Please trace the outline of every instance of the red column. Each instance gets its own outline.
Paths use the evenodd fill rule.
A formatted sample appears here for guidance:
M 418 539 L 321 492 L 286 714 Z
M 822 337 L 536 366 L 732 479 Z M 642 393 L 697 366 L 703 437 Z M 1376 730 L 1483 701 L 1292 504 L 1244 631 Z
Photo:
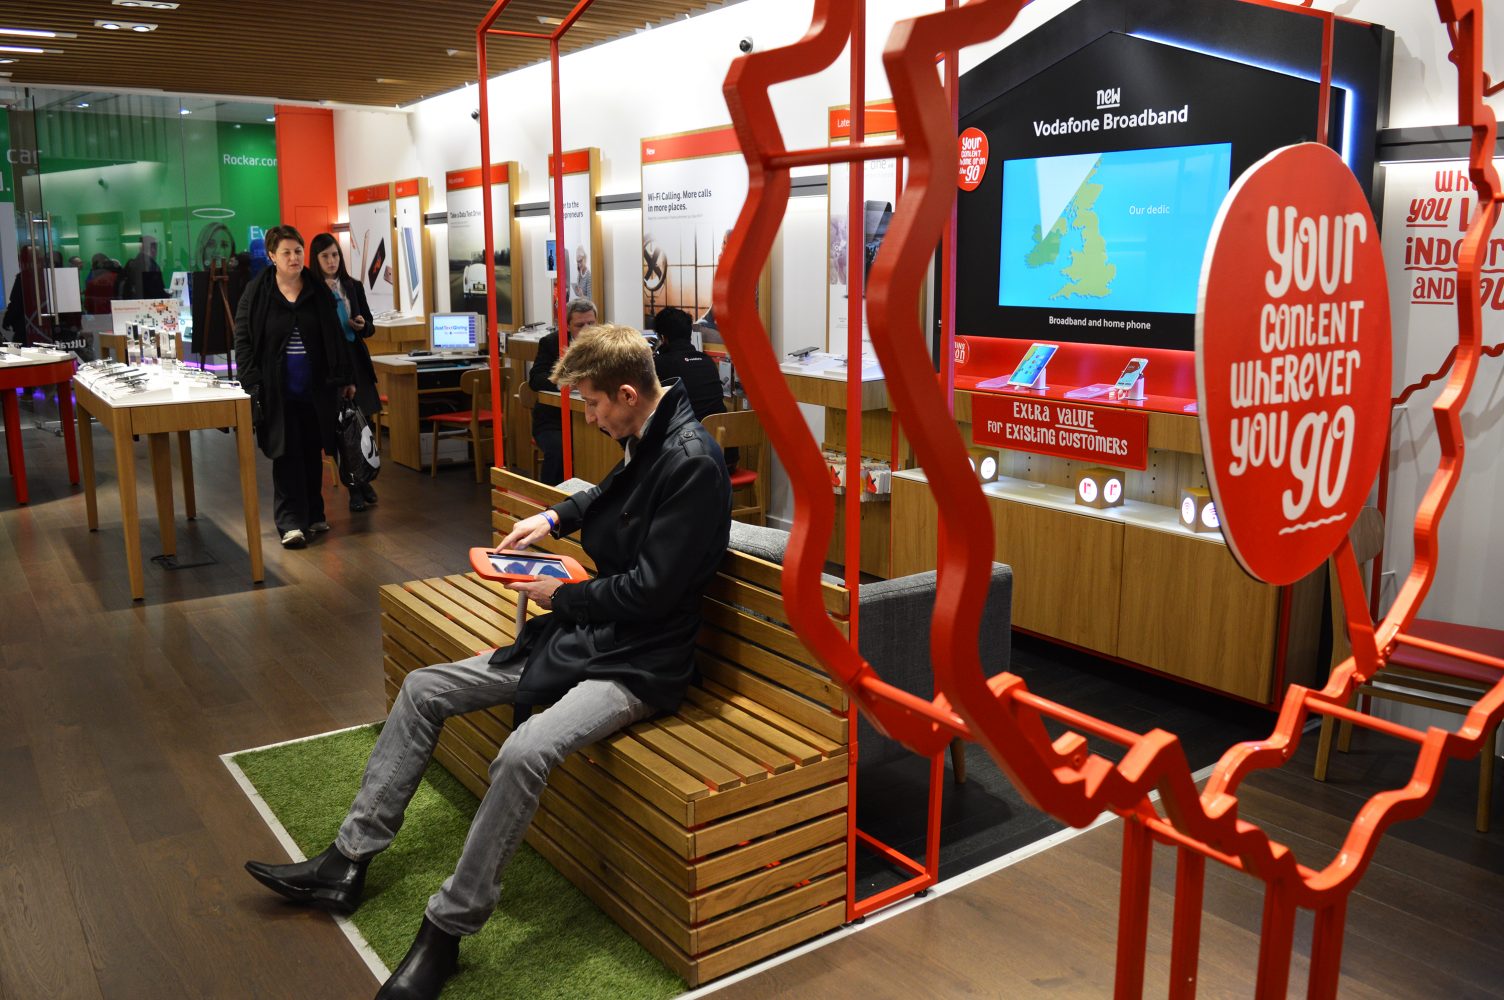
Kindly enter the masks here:
M 320 108 L 276 106 L 277 164 L 281 223 L 295 226 L 307 240 L 317 233 L 328 231 L 338 217 L 335 150 L 332 110 Z

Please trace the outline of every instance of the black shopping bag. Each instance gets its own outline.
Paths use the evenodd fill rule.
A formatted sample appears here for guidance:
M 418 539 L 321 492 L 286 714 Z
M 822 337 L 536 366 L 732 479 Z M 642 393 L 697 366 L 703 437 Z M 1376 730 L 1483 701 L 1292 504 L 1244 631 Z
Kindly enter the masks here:
M 341 481 L 346 487 L 362 485 L 373 481 L 378 475 L 380 468 L 378 441 L 369 421 L 359 407 L 347 400 L 342 406 L 337 421 L 337 442 L 336 461 Z

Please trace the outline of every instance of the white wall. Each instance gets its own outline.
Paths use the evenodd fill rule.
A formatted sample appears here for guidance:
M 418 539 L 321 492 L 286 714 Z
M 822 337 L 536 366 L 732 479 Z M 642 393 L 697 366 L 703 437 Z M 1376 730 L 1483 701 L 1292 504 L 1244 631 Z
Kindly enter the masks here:
M 639 140 L 647 136 L 725 124 L 729 119 L 720 88 L 740 38 L 751 35 L 760 51 L 794 41 L 806 31 L 813 0 L 746 0 L 735 5 L 565 57 L 561 62 L 564 147 L 599 146 L 602 152 L 602 194 L 640 191 Z M 474 87 L 423 102 L 407 113 L 334 112 L 340 196 L 349 188 L 403 177 L 425 176 L 433 189 L 430 211 L 444 209 L 444 172 L 480 163 L 478 130 L 469 115 L 479 105 Z M 1504 364 L 1487 362 L 1467 426 L 1481 436 L 1469 457 L 1469 476 L 1448 514 L 1446 554 L 1450 570 L 1425 610 L 1430 615 L 1487 624 L 1491 610 L 1484 597 L 1504 584 L 1504 572 L 1491 563 L 1492 505 L 1504 478 L 1499 434 L 1504 434 Z M 1389 26 L 1396 34 L 1389 126 L 1401 127 L 1455 123 L 1455 74 L 1446 57 L 1448 43 L 1429 0 L 1317 0 L 1316 7 Z M 824 198 L 794 198 L 773 255 L 773 339 L 775 347 L 816 342 L 824 312 Z M 547 201 L 545 161 L 551 142 L 548 66 L 541 63 L 491 80 L 492 158 L 520 163 L 519 201 Z M 1406 427 L 1396 459 L 1396 494 L 1386 568 L 1403 575 L 1408 568 L 1407 508 L 1434 461 L 1434 433 L 1428 430 L 1427 399 L 1417 399 L 1398 419 Z M 845 57 L 825 72 L 775 90 L 775 109 L 791 147 L 824 144 L 827 107 L 848 102 Z M 602 213 L 605 248 L 603 309 L 608 319 L 636 317 L 639 310 L 640 211 Z M 894 21 L 940 8 L 939 0 L 871 0 L 868 6 L 868 98 L 889 95 L 879 56 Z M 545 218 L 523 219 L 524 316 L 529 322 L 545 318 L 549 308 L 542 258 Z M 1003 39 L 962 52 L 963 73 L 1077 0 L 1034 0 Z M 1455 330 L 1396 330 L 1397 378 L 1405 357 L 1431 356 L 1413 344 L 1431 344 L 1455 335 Z M 1486 21 L 1486 53 L 1504 52 L 1504 12 Z M 774 516 L 788 513 L 786 489 L 775 485 Z M 435 259 L 446 260 L 444 226 L 434 230 Z M 447 282 L 439 282 L 438 308 L 447 308 Z

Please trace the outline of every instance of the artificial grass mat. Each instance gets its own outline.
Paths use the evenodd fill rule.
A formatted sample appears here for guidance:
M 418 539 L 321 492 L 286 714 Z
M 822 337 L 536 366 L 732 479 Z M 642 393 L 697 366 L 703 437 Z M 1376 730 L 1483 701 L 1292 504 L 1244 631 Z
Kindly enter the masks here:
M 505 870 L 500 906 L 481 932 L 462 941 L 459 972 L 443 991 L 445 1000 L 492 998 L 598 998 L 614 1000 L 657 1000 L 682 994 L 686 986 L 525 843 Z M 438 763 L 431 763 L 408 809 L 404 826 L 391 847 L 373 860 L 368 870 L 364 898 L 352 921 L 390 970 L 396 967 L 411 944 L 430 896 L 453 871 L 478 800 Z M 375 742 L 379 726 L 370 726 L 279 747 L 232 756 L 305 855 L 312 857 L 333 842 Z

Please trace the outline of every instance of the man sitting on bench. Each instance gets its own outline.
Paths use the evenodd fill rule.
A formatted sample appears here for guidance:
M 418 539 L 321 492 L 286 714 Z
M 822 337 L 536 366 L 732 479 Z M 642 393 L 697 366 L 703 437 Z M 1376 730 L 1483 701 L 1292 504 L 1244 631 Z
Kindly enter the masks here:
M 657 712 L 676 710 L 693 675 L 693 648 L 700 625 L 700 601 L 726 550 L 730 519 L 730 486 L 721 450 L 696 419 L 682 384 L 659 386 L 649 345 L 638 331 L 625 326 L 594 326 L 573 341 L 553 372 L 554 383 L 572 386 L 584 402 L 587 420 L 624 445 L 624 457 L 600 483 L 516 524 L 500 547 L 523 548 L 549 532 L 558 537 L 576 531 L 599 573 L 592 581 L 571 584 L 544 578 L 507 585 L 553 613 L 529 620 L 515 644 L 462 661 L 415 670 L 407 676 L 365 769 L 361 787 L 333 845 L 313 859 L 293 865 L 246 864 L 251 876 L 291 900 L 341 913 L 351 913 L 360 902 L 367 863 L 394 839 L 447 717 L 509 703 L 518 706 L 518 720 L 533 706 L 548 706 L 517 725 L 489 769 L 490 785 L 477 810 L 455 871 L 431 898 L 414 943 L 377 998 L 435 998 L 458 965 L 459 938 L 478 931 L 498 904 L 501 875 L 531 821 L 547 776 L 567 755 Z

